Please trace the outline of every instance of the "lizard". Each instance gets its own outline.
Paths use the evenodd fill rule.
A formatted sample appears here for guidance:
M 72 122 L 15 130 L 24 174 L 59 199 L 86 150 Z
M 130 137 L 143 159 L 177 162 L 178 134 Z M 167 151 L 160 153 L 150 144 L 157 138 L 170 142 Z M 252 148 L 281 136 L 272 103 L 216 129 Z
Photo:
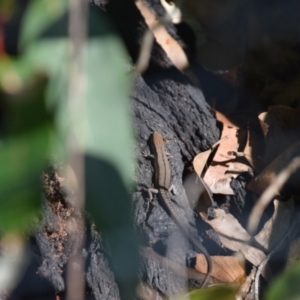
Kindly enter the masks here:
M 152 188 L 148 189 L 150 200 L 153 198 L 151 193 L 157 193 L 159 194 L 163 204 L 168 213 L 173 219 L 183 234 L 187 236 L 189 240 L 198 251 L 203 253 L 207 262 L 207 273 L 205 278 L 201 286 L 205 286 L 209 279 L 212 271 L 212 262 L 210 257 L 206 249 L 202 244 L 201 241 L 199 241 L 194 237 L 189 234 L 188 225 L 185 219 L 178 213 L 173 204 L 169 194 L 170 189 L 172 189 L 171 180 L 171 174 L 170 167 L 162 136 L 159 132 L 154 131 L 151 141 L 151 145 L 153 149 L 154 167 L 154 179 L 155 189 Z

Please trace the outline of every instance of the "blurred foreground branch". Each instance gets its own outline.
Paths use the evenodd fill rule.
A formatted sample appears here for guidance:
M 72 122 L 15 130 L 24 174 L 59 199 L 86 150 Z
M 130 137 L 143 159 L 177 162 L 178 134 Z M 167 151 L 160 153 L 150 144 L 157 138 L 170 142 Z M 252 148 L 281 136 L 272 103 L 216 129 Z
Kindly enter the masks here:
M 76 201 L 75 206 L 78 211 L 82 212 L 84 208 L 85 197 L 84 192 L 84 160 L 81 140 L 85 137 L 78 136 L 78 132 L 82 132 L 81 128 L 86 98 L 86 86 L 85 63 L 84 56 L 85 56 L 87 33 L 87 22 L 88 2 L 84 0 L 70 0 L 69 34 L 70 42 L 70 57 L 71 57 L 69 73 L 68 94 L 68 108 L 70 116 L 70 126 L 68 134 L 67 146 L 68 150 L 70 170 L 73 173 L 75 181 L 73 186 L 76 196 Z M 71 300 L 78 299 L 84 299 L 85 286 L 84 283 L 84 269 L 85 263 L 82 253 L 84 241 L 84 234 L 79 245 L 73 244 L 73 250 L 68 262 L 67 271 L 67 299 Z M 77 217 L 77 224 L 69 224 L 68 229 L 70 238 L 75 237 L 77 231 L 84 232 L 84 218 Z M 68 180 L 71 182 L 72 177 L 69 172 Z

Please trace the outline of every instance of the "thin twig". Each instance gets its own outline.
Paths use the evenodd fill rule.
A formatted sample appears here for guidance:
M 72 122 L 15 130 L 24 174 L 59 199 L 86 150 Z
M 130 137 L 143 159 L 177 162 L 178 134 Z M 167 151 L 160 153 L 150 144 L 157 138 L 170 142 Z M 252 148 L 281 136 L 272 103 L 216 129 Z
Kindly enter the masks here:
M 248 232 L 252 237 L 255 233 L 259 222 L 263 213 L 267 206 L 282 188 L 286 182 L 291 176 L 300 166 L 300 157 L 296 157 L 277 175 L 273 181 L 264 192 L 259 199 L 253 208 L 249 218 L 248 225 Z

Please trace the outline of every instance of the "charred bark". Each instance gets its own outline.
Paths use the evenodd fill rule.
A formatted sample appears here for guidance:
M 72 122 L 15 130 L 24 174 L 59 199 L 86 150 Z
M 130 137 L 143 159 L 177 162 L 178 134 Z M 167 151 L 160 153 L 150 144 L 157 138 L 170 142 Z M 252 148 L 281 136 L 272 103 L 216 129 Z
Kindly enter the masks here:
M 190 206 L 183 185 L 183 178 L 196 154 L 207 149 L 219 139 L 219 131 L 216 121 L 200 89 L 194 86 L 188 78 L 173 67 L 169 59 L 158 44 L 154 42 L 149 67 L 146 73 L 135 78 L 132 94 L 132 108 L 136 138 L 135 154 L 137 162 L 136 173 L 137 188 L 132 194 L 133 218 L 135 226 L 143 237 L 140 253 L 141 260 L 139 277 L 141 284 L 168 296 L 185 291 L 189 287 L 200 287 L 204 276 L 192 269 L 195 259 L 196 252 L 179 230 L 172 218 L 156 200 L 150 204 L 148 200 L 148 188 L 153 186 L 153 166 L 152 161 L 143 156 L 143 152 L 150 152 L 149 139 L 153 131 L 159 131 L 163 136 L 166 147 L 170 155 L 170 163 L 173 183 L 178 194 L 170 196 L 178 211 L 184 216 L 191 227 L 191 233 L 203 237 L 205 246 L 210 237 L 205 233 L 208 228 Z M 31 269 L 37 268 L 39 276 L 35 275 L 33 280 L 41 280 L 41 276 L 47 279 L 47 287 L 50 294 L 54 292 L 63 297 L 65 288 L 65 267 L 75 243 L 80 245 L 79 240 L 70 240 L 64 230 L 66 223 L 76 219 L 85 217 L 73 209 L 72 193 L 63 185 L 56 170 L 52 169 L 45 175 L 44 182 L 45 203 L 43 207 L 42 221 L 31 243 L 31 248 L 35 254 Z M 84 232 L 78 232 L 78 239 L 87 236 L 86 243 L 83 252 L 86 262 L 87 299 L 120 299 L 120 292 L 108 259 L 108 250 L 104 247 L 101 235 L 90 222 Z M 118 1 L 114 0 L 93 0 L 94 4 L 100 7 L 110 16 L 123 39 L 133 62 L 137 59 L 142 37 L 147 27 L 133 1 L 127 0 Z M 38 291 L 34 292 L 24 285 L 26 275 L 11 299 L 19 299 L 21 294 L 23 299 L 42 298 Z M 149 2 L 158 13 L 162 14 L 162 8 L 157 1 Z M 168 29 L 177 39 L 175 26 L 169 24 Z

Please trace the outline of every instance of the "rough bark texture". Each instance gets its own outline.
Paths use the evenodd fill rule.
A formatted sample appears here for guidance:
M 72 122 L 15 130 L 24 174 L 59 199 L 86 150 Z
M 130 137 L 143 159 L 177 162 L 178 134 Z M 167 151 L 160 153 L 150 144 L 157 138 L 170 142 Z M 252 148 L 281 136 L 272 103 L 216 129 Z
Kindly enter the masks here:
M 153 186 L 153 165 L 150 159 L 143 157 L 143 151 L 149 152 L 149 138 L 154 129 L 162 134 L 169 153 L 173 184 L 176 188 L 176 195 L 171 196 L 178 211 L 187 218 L 195 235 L 200 234 L 205 241 L 208 237 L 204 230 L 208 228 L 191 209 L 182 183 L 185 171 L 196 154 L 209 148 L 219 137 L 219 131 L 216 125 L 216 121 L 211 112 L 200 89 L 192 85 L 188 78 L 175 69 L 159 45 L 154 44 L 148 71 L 135 79 L 132 95 L 133 100 L 132 107 L 134 118 L 134 125 L 137 141 L 135 151 L 137 162 L 136 176 L 137 190 L 132 193 L 134 225 L 144 238 L 144 244 L 141 248 L 140 282 L 143 282 L 142 289 L 149 288 L 158 291 L 156 295 L 158 300 L 161 294 L 169 296 L 185 291 L 188 287 L 201 285 L 204 276 L 191 269 L 196 253 L 185 237 L 183 237 L 174 221 L 157 201 L 149 203 L 147 189 Z M 93 225 L 88 225 L 85 232 L 78 232 L 77 239 L 70 240 L 66 234 L 65 229 L 68 223 L 83 217 L 72 208 L 72 194 L 63 186 L 56 170 L 52 169 L 45 175 L 44 182 L 45 202 L 42 215 L 42 222 L 30 244 L 35 255 L 28 271 L 33 281 L 44 286 L 43 295 L 56 293 L 63 296 L 65 288 L 65 268 L 73 246 L 78 244 L 83 235 L 87 236 L 83 254 L 86 260 L 86 273 L 87 293 L 90 299 L 120 299 L 120 294 L 101 239 L 101 235 L 97 233 Z M 133 62 L 137 59 L 141 38 L 147 26 L 133 2 L 129 0 L 95 1 L 94 3 L 107 12 L 112 19 L 123 38 Z M 31 299 L 42 298 L 38 289 L 26 284 L 26 275 L 10 299 Z M 161 15 L 162 9 L 158 1 L 147 1 Z M 170 24 L 168 30 L 175 36 L 175 28 Z
M 77 227 L 75 236 L 71 238 L 67 235 L 67 227 L 71 222 L 74 227 L 78 218 L 84 217 L 73 208 L 73 204 L 72 193 L 62 183 L 62 178 L 59 177 L 57 171 L 51 168 L 44 176 L 43 180 L 44 188 L 44 193 L 46 197 L 42 213 L 42 221 L 35 234 L 29 243 L 30 248 L 34 256 L 21 282 L 9 299 L 48 299 L 46 294 L 49 294 L 49 299 L 53 299 L 54 294 L 64 297 L 65 287 L 65 278 L 66 264 L 69 258 L 73 254 L 71 250 L 76 251 L 85 233 L 86 242 L 82 254 L 86 262 L 85 277 L 86 281 L 87 299 L 120 299 L 119 292 L 113 273 L 110 268 L 101 239 L 101 235 L 95 230 L 94 225 L 88 224 L 84 233 Z M 74 273 L 76 269 L 74 265 Z
M 173 220 L 158 202 L 148 203 L 148 196 L 147 189 L 153 186 L 153 165 L 151 161 L 143 156 L 142 151 L 150 152 L 149 137 L 154 130 L 162 134 L 166 142 L 166 147 L 170 155 L 170 161 L 173 183 L 177 193 L 171 198 L 181 214 L 185 215 L 191 226 L 195 228 L 195 216 L 189 205 L 182 183 L 186 163 L 190 162 L 195 155 L 201 151 L 209 148 L 218 138 L 218 132 L 215 120 L 211 114 L 201 91 L 193 86 L 185 77 L 176 70 L 171 69 L 158 72 L 149 72 L 136 79 L 135 83 L 133 108 L 135 116 L 135 123 L 136 135 L 138 140 L 136 154 L 138 161 L 138 167 L 136 175 L 139 188 L 137 192 L 133 194 L 135 223 L 145 235 L 147 244 L 153 247 L 159 254 L 166 254 L 168 258 L 184 266 L 188 265 L 194 254 L 191 247 L 182 236 Z M 187 288 L 187 284 L 183 277 L 178 276 L 173 272 L 171 276 L 167 268 L 153 267 L 151 259 L 145 270 L 146 281 L 165 295 L 171 295 L 182 291 Z M 197 234 L 195 229 L 194 234 Z
M 185 267 L 192 266 L 195 253 L 185 237 L 181 235 L 176 224 L 160 204 L 156 201 L 149 203 L 147 188 L 153 187 L 153 166 L 151 160 L 144 157 L 142 152 L 150 152 L 149 139 L 153 131 L 158 131 L 163 135 L 170 158 L 173 183 L 177 192 L 172 198 L 176 207 L 181 214 L 185 216 L 197 235 L 197 228 L 200 234 L 204 232 L 201 222 L 196 216 L 190 207 L 182 183 L 185 167 L 198 152 L 208 149 L 219 138 L 219 130 L 200 89 L 194 87 L 187 77 L 171 66 L 170 62 L 159 45 L 155 44 L 152 50 L 150 65 L 146 73 L 136 78 L 133 91 L 133 104 L 134 124 L 137 140 L 135 152 L 138 164 L 136 172 L 136 179 L 138 186 L 137 191 L 133 193 L 134 221 L 137 228 L 144 236 L 144 243 L 179 266 Z M 199 286 L 203 280 L 203 276 L 191 279 L 187 276 L 170 271 L 169 267 L 154 255 L 149 259 L 146 255 L 142 255 L 141 280 L 163 294 L 168 296 L 185 291 L 193 281 L 193 286 Z M 131 1 L 122 1 L 123 10 L 121 14 L 119 1 L 112 0 L 105 6 L 105 10 L 113 17 L 124 39 L 133 60 L 137 57 L 137 44 L 141 39 L 145 26 L 139 13 Z M 159 3 L 155 0 L 153 8 L 158 7 Z M 127 14 L 131 16 L 129 25 Z M 132 32 L 136 40 L 132 41 Z M 152 2 L 148 1 L 149 6 Z M 133 12 L 129 13 L 130 8 Z

